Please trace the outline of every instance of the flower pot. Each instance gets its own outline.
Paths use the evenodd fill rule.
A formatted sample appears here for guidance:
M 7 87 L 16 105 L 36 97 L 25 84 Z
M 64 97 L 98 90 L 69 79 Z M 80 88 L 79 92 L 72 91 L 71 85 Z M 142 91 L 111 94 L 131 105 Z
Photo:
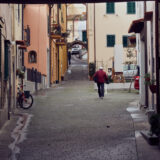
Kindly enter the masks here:
M 150 85 L 149 87 L 151 92 L 154 93 L 156 93 L 156 87 L 157 89 L 156 85 Z

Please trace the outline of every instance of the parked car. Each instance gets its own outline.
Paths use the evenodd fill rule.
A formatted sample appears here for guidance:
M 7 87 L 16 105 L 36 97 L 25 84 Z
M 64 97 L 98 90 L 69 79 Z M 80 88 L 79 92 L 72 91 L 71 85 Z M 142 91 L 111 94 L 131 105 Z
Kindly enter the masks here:
M 73 55 L 80 54 L 81 50 L 81 49 L 80 45 L 74 45 L 71 50 L 71 54 Z
M 135 75 L 136 77 L 137 73 L 137 65 L 131 64 L 126 64 L 128 65 L 124 65 L 123 74 L 124 78 L 128 80 L 130 80 L 134 78 Z

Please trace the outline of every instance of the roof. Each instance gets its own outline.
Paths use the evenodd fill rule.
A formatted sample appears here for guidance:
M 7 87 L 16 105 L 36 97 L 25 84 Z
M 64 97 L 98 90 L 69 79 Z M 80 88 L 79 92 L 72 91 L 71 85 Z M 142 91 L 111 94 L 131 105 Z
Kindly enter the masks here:
M 153 14 L 153 12 L 151 11 L 147 12 L 146 12 L 144 16 L 144 18 L 147 22 L 148 21 L 152 20 Z
M 144 26 L 144 19 L 142 18 L 143 19 L 139 19 L 132 21 L 132 22 L 129 28 L 128 33 L 135 32 L 136 33 L 140 33 L 142 30 Z

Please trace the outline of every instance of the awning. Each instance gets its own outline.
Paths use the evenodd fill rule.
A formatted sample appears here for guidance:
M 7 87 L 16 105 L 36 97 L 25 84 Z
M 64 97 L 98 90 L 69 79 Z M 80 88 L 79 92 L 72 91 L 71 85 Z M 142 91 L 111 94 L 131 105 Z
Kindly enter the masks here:
M 25 41 L 23 40 L 16 40 L 16 45 L 25 45 Z
M 25 45 L 21 45 L 17 48 L 24 50 L 27 50 L 27 46 Z
M 145 21 L 151 21 L 153 16 L 153 12 L 151 10 L 150 12 L 146 12 L 144 16 Z
M 66 45 L 66 43 L 64 42 L 56 42 L 56 45 Z
M 128 37 L 129 41 L 132 43 L 130 44 L 136 43 L 136 36 L 134 35 L 132 35 Z
M 51 32 L 51 39 L 60 39 L 61 37 L 61 35 L 55 34 Z
M 128 31 L 128 33 L 135 32 L 136 33 L 140 33 L 142 30 L 144 26 L 144 19 L 142 19 L 144 18 L 140 19 L 132 21 L 132 22 Z

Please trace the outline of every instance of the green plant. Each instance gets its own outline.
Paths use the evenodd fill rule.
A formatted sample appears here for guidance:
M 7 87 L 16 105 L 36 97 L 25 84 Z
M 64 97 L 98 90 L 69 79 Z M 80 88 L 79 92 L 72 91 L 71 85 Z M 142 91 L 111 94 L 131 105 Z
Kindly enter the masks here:
M 156 84 L 155 83 L 155 79 L 151 79 L 150 77 L 150 73 L 146 73 L 144 77 L 145 79 L 145 84 L 149 86 L 152 85 Z
M 22 69 L 17 69 L 16 72 L 16 74 L 19 78 L 24 79 L 24 71 L 20 70 Z
M 156 113 L 154 114 L 150 117 L 149 122 L 151 126 L 150 128 L 151 134 L 156 134 L 158 137 L 160 134 L 160 114 Z
M 89 76 L 92 77 L 94 75 L 95 71 L 95 63 L 89 63 Z

